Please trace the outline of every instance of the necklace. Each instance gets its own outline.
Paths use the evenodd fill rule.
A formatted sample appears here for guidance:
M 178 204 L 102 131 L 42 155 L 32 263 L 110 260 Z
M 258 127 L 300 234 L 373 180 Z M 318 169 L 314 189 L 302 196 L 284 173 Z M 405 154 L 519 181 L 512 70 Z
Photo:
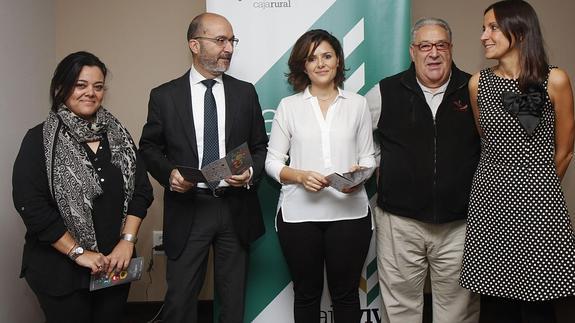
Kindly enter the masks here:
M 337 94 L 337 92 L 335 92 L 324 98 L 321 98 L 318 96 L 315 97 L 320 101 L 327 101 L 333 99 Z
M 519 73 L 517 72 L 511 72 L 505 71 L 502 67 L 498 65 L 493 70 L 493 72 L 495 75 L 505 79 L 513 80 L 517 80 L 519 77 Z M 518 74 L 517 75 L 517 76 L 514 75 Z

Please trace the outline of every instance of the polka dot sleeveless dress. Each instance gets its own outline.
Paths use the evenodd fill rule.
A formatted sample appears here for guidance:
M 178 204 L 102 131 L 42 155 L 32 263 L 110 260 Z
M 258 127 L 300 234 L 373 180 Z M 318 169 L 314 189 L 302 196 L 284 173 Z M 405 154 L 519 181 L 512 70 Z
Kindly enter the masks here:
M 471 195 L 462 271 L 460 279 L 461 286 L 480 294 L 531 301 L 547 300 L 575 294 L 575 237 L 554 163 L 554 109 L 546 94 L 541 121 L 531 136 L 522 128 L 517 119 L 504 109 L 502 102 L 502 93 L 509 91 L 519 93 L 517 80 L 504 79 L 494 74 L 490 68 L 480 71 L 478 92 L 479 122 L 483 133 L 480 163 L 474 177 Z M 547 81 L 543 85 L 547 90 Z

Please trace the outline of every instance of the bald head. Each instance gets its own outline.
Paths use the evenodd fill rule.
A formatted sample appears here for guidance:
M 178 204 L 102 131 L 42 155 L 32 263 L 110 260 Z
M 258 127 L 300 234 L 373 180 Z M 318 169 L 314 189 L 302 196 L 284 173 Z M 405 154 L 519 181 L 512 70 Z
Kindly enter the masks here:
M 212 13 L 203 13 L 192 20 L 188 32 L 188 44 L 192 55 L 194 68 L 206 78 L 212 78 L 217 77 L 223 73 L 229 68 L 234 49 L 234 45 L 239 41 L 235 38 L 232 27 L 228 20 L 224 17 L 220 15 Z
M 231 29 L 231 25 L 228 20 L 224 17 L 218 14 L 207 12 L 199 15 L 192 19 L 189 26 L 187 33 L 187 39 L 188 41 L 195 37 L 202 36 L 208 34 L 209 26 L 214 23 L 227 24 Z

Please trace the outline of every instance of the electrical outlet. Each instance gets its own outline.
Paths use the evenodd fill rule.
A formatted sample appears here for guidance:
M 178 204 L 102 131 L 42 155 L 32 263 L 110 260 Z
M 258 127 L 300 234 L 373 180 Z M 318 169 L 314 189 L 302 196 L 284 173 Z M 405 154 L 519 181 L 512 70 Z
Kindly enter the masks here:
M 153 231 L 153 237 L 152 242 L 153 254 L 156 255 L 164 255 L 163 236 L 163 231 Z

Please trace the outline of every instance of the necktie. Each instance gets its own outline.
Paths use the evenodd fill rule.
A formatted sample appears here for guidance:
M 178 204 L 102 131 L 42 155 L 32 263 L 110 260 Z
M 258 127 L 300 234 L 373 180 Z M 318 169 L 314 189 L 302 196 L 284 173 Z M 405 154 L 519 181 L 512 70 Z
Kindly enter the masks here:
M 204 125 L 203 152 L 202 167 L 218 159 L 219 159 L 218 127 L 217 116 L 217 110 L 215 98 L 212 91 L 212 88 L 216 81 L 212 79 L 208 79 L 201 81 L 206 87 L 204 99 Z M 219 185 L 218 181 L 206 183 L 213 190 Z

